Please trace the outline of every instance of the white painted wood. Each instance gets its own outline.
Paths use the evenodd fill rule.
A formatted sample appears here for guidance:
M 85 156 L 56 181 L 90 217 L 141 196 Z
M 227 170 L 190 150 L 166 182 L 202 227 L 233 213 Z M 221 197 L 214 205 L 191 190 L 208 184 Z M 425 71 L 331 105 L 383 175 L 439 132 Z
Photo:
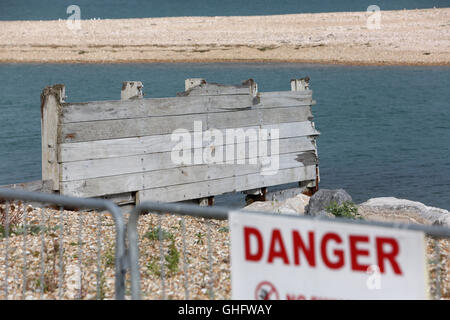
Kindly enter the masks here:
M 206 83 L 206 80 L 201 78 L 190 78 L 185 80 L 185 91 L 186 91 L 202 84 L 202 83 Z
M 193 130 L 194 121 L 201 121 L 205 128 L 207 123 L 207 114 L 199 114 L 197 115 L 181 115 L 168 117 L 152 117 L 133 119 L 127 119 L 87 122 L 63 124 L 59 142 L 63 143 L 91 141 L 106 139 L 112 139 L 163 134 L 168 134 L 179 128 L 184 128 Z
M 171 156 L 171 150 L 167 148 L 162 152 L 127 156 L 68 162 L 64 162 L 61 166 L 62 173 L 61 176 L 61 181 L 70 181 L 103 177 L 114 175 L 128 174 L 161 169 L 175 168 L 180 166 L 172 161 Z M 279 154 L 315 150 L 315 146 L 312 138 L 306 137 L 295 137 L 291 138 L 279 139 Z M 245 154 L 236 151 L 234 159 L 244 159 L 248 158 L 249 150 L 249 143 L 235 143 L 235 151 L 241 150 L 242 146 Z M 212 146 L 223 150 L 223 160 L 226 161 L 226 147 L 212 143 Z M 203 152 L 203 148 L 191 149 L 191 159 L 193 159 L 193 155 L 196 150 Z M 169 141 L 165 146 L 170 147 Z M 268 147 L 270 150 L 270 139 Z
M 263 176 L 258 173 L 240 176 L 229 177 L 227 178 L 173 186 L 143 190 L 139 192 L 139 202 L 150 201 L 171 202 L 180 201 L 222 194 L 229 192 L 235 192 L 264 187 L 305 180 L 310 180 L 315 178 L 315 166 L 307 166 L 280 170 L 277 175 L 269 176 Z
M 226 178 L 227 177 L 256 174 L 261 175 L 261 163 L 255 165 L 247 164 L 237 165 L 210 165 L 204 164 L 185 167 L 129 174 L 82 180 L 61 182 L 61 192 L 67 195 L 83 197 L 89 197 L 128 192 L 160 187 L 191 183 L 196 183 L 203 181 Z M 311 165 L 308 163 L 304 164 L 296 159 L 300 155 L 294 152 L 289 154 L 284 154 L 279 156 L 279 169 L 275 175 L 277 175 L 285 169 L 294 168 L 298 168 Z M 242 187 L 241 191 L 253 188 L 248 188 Z M 283 182 L 286 183 L 293 181 Z
M 121 100 L 138 99 L 142 99 L 144 95 L 143 90 L 143 86 L 142 82 L 138 81 L 126 81 L 128 82 L 123 82 L 122 86 L 121 95 Z
M 1 189 L 18 189 L 35 192 L 51 192 L 53 188 L 53 182 L 48 180 L 47 181 L 39 180 L 35 180 L 37 181 L 32 181 L 20 183 L 5 185 L 0 186 Z
M 202 96 L 142 99 L 121 101 L 103 101 L 83 103 L 73 103 L 64 105 L 63 114 L 63 123 L 82 122 L 87 121 L 125 119 L 130 119 L 146 117 L 204 113 L 209 112 L 224 112 L 222 111 L 250 108 L 254 105 L 251 97 L 245 95 L 235 96 L 228 96 L 214 96 L 206 97 Z
M 253 90 L 252 85 L 248 83 L 244 85 L 225 85 L 214 83 L 209 83 L 203 82 L 198 85 L 190 88 L 182 93 L 176 94 L 179 96 L 189 96 L 200 95 L 204 96 L 211 95 L 240 95 L 238 94 L 247 95 L 252 94 Z
M 312 98 L 312 89 L 307 91 L 293 91 L 271 92 L 261 92 L 258 94 L 259 100 L 257 107 L 261 108 L 284 107 L 297 106 L 306 105 L 310 105 L 314 104 Z
M 145 117 L 190 114 L 222 112 L 233 112 L 240 109 L 249 109 L 272 108 L 302 106 L 308 106 L 313 104 L 310 93 L 306 95 L 301 92 L 287 92 L 264 92 L 258 93 L 258 99 L 254 100 L 250 95 L 243 95 L 193 96 L 170 98 L 139 99 L 120 101 L 104 101 L 81 103 L 75 103 L 65 104 L 62 113 L 62 123 L 68 123 L 90 121 L 94 121 L 141 118 Z
M 135 196 L 133 192 L 127 192 L 125 193 L 115 194 L 98 197 L 104 199 L 111 201 L 120 206 L 126 205 L 129 204 L 135 204 L 136 202 Z
M 94 159 L 119 157 L 149 153 L 169 151 L 178 143 L 171 141 L 171 133 L 164 135 L 159 135 L 139 137 L 128 138 L 109 140 L 103 140 L 75 143 L 65 143 L 61 144 L 61 150 L 59 162 L 67 162 Z M 264 125 L 260 128 L 269 130 L 274 129 L 279 129 L 279 139 L 283 138 L 320 135 L 318 131 L 314 129 L 310 121 L 305 121 L 301 122 L 294 122 L 270 125 Z M 243 127 L 244 130 L 253 129 L 258 129 L 258 126 Z M 223 128 L 221 131 L 224 136 L 226 131 Z M 254 141 L 252 138 L 248 141 Z
M 187 115 L 180 115 L 160 117 L 150 117 L 131 119 L 124 119 L 74 123 L 62 124 L 60 143 L 92 141 L 106 139 L 114 139 L 141 136 L 147 136 L 159 134 L 167 134 L 172 132 L 177 129 L 184 129 L 190 131 L 194 131 L 194 121 L 202 121 L 202 126 L 205 130 L 208 128 L 214 128 L 218 129 L 227 128 L 236 128 L 255 125 L 276 124 L 290 122 L 300 122 L 310 120 L 312 115 L 310 106 L 273 108 L 256 110 L 252 109 L 248 110 L 237 110 L 233 112 L 223 112 L 199 114 Z
M 62 194 L 85 197 L 99 197 L 108 196 L 129 202 L 136 198 L 136 202 L 152 199 L 160 201 L 176 201 L 203 198 L 227 192 L 242 191 L 291 182 L 315 180 L 317 159 L 315 140 L 319 133 L 314 127 L 311 110 L 312 94 L 306 79 L 295 80 L 291 85 L 293 92 L 258 92 L 257 85 L 251 78 L 236 87 L 206 82 L 202 79 L 186 79 L 184 91 L 174 98 L 142 99 L 142 82 L 124 82 L 120 101 L 106 101 L 71 104 L 62 104 L 59 108 L 57 123 L 57 151 L 54 155 L 58 161 L 58 184 Z M 250 135 L 248 142 L 237 144 L 244 147 L 233 156 L 234 164 L 175 164 L 171 158 L 172 149 L 180 149 L 179 141 L 171 141 L 171 135 L 177 129 L 184 129 L 192 133 L 195 122 L 200 122 L 204 131 L 211 128 L 218 129 L 224 137 L 225 143 L 204 141 L 189 152 L 193 154 L 205 148 L 213 148 L 218 151 L 236 143 L 225 139 L 225 132 L 231 128 L 240 128 L 248 133 L 252 130 L 264 129 L 269 130 L 269 139 L 279 139 L 279 169 L 275 175 L 262 175 L 260 158 L 249 155 L 247 146 L 258 138 Z M 246 164 L 236 164 L 236 160 L 244 160 Z

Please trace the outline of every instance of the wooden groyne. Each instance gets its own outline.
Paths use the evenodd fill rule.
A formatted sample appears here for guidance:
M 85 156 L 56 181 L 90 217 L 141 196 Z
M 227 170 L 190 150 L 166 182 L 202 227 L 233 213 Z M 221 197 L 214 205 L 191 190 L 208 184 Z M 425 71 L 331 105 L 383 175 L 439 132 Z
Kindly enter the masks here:
M 119 203 L 137 203 L 148 200 L 170 202 L 197 199 L 207 199 L 210 204 L 213 196 L 233 192 L 244 192 L 254 197 L 264 196 L 266 187 L 296 182 L 314 192 L 318 185 L 319 179 L 316 139 L 319 134 L 314 125 L 311 107 L 314 103 L 307 78 L 291 80 L 291 91 L 259 92 L 256 83 L 250 79 L 239 85 L 227 85 L 208 83 L 203 79 L 186 79 L 185 90 L 175 97 L 143 99 L 143 84 L 139 81 L 123 82 L 121 100 L 80 103 L 65 103 L 65 85 L 55 85 L 44 89 L 41 97 L 42 165 L 42 179 L 51 190 L 61 194 L 82 197 L 107 197 Z M 252 129 L 259 134 L 265 130 L 268 135 L 265 140 L 267 146 L 278 146 L 265 155 L 251 153 Z M 180 141 L 174 141 L 173 134 L 179 132 L 178 137 L 188 134 L 195 136 L 187 155 L 188 161 L 174 161 L 174 155 L 181 153 Z M 230 151 L 229 147 L 236 148 L 232 158 L 222 162 L 195 161 L 196 154 L 209 154 L 213 156 Z M 226 136 L 230 129 L 244 130 L 244 140 L 224 140 L 216 139 L 205 142 L 204 136 L 213 134 Z M 269 156 L 278 158 L 277 170 L 269 174 L 263 174 L 263 160 L 267 160 Z M 204 135 L 199 146 L 196 134 Z M 256 142 L 261 143 L 260 135 L 256 135 Z M 258 143 L 258 152 L 263 149 Z

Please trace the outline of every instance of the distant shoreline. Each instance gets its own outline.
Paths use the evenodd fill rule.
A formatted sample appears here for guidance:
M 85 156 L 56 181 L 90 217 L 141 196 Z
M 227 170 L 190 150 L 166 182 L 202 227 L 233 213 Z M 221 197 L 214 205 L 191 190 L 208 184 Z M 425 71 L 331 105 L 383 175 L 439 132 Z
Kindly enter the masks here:
M 450 8 L 413 10 L 381 11 L 381 29 L 369 30 L 366 23 L 370 13 L 362 12 L 351 12 L 257 16 L 211 17 L 183 17 L 104 20 L 81 20 L 81 30 L 70 30 L 64 21 L 0 21 L 0 63 L 94 63 L 98 64 L 147 63 L 200 63 L 231 62 L 272 63 L 276 62 L 351 65 L 384 65 L 429 66 L 450 65 Z
M 38 60 L 34 61 L 30 60 L 25 61 L 5 60 L 0 60 L 0 64 L 56 64 L 95 64 L 99 65 L 116 64 L 164 64 L 168 63 L 173 64 L 190 64 L 210 64 L 214 63 L 229 64 L 233 64 L 244 63 L 248 64 L 281 63 L 308 64 L 326 65 L 347 66 L 406 66 L 422 66 L 426 67 L 439 66 L 450 66 L 450 62 L 368 62 L 341 61 L 321 60 L 257 60 L 253 59 L 245 60 L 234 59 L 220 60 L 214 60 L 200 59 L 196 60 L 190 59 L 183 60 L 181 59 L 175 60 L 153 59 L 143 59 L 141 60 L 131 60 L 93 61 L 68 60 L 58 61 L 44 61 Z

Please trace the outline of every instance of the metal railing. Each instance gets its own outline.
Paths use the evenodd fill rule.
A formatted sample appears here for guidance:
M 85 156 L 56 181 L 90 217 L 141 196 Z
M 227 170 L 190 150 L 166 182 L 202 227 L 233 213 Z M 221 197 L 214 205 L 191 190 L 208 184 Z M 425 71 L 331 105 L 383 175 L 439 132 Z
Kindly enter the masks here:
M 140 273 L 139 258 L 139 243 L 137 227 L 139 218 L 142 213 L 150 211 L 153 213 L 158 213 L 160 217 L 164 213 L 176 214 L 185 216 L 188 215 L 194 217 L 209 219 L 224 220 L 228 219 L 229 209 L 216 207 L 204 207 L 193 205 L 177 203 L 168 203 L 146 202 L 136 207 L 131 213 L 128 221 L 127 228 L 131 281 L 131 293 L 132 299 L 141 299 Z M 161 226 L 161 218 L 159 218 L 157 231 L 160 249 L 159 252 L 160 258 L 162 297 L 164 300 L 166 298 L 165 289 L 165 276 L 164 255 L 162 251 L 163 230 Z M 209 273 L 209 297 L 214 298 L 214 288 L 212 284 L 212 264 L 211 249 L 212 245 L 211 238 L 211 226 L 207 222 L 207 237 Z M 184 285 L 185 297 L 187 300 L 189 297 L 189 291 L 187 277 L 186 245 L 185 228 L 185 221 L 183 218 L 182 224 L 183 264 L 183 270 L 185 277 Z
M 184 298 L 189 300 L 189 283 L 187 273 L 187 268 L 189 268 L 189 264 L 186 260 L 186 244 L 185 217 L 188 216 L 207 219 L 206 222 L 208 237 L 207 242 L 208 264 L 208 294 L 210 299 L 214 299 L 214 276 L 212 273 L 212 267 L 211 250 L 215 243 L 211 239 L 211 230 L 210 219 L 219 220 L 227 220 L 230 212 L 235 210 L 226 208 L 214 207 L 201 207 L 193 205 L 178 203 L 168 203 L 146 202 L 136 207 L 132 212 L 128 220 L 127 229 L 130 263 L 131 285 L 131 293 L 132 299 L 142 299 L 141 274 L 139 260 L 139 240 L 138 223 L 142 213 L 150 213 L 158 214 L 158 234 L 160 262 L 160 270 L 159 274 L 162 292 L 160 296 L 163 300 L 167 298 L 165 284 L 166 280 L 164 258 L 165 255 L 162 249 L 162 243 L 164 239 L 164 234 L 166 231 L 161 228 L 161 216 L 167 213 L 182 216 L 181 230 L 183 258 L 184 290 Z M 430 237 L 428 240 L 433 242 L 432 246 L 434 250 L 433 261 L 428 262 L 435 265 L 431 269 L 436 275 L 436 279 L 431 287 L 435 287 L 433 296 L 436 300 L 441 298 L 441 272 L 447 270 L 442 268 L 441 255 L 438 244 L 440 240 L 450 238 L 450 228 L 442 226 L 435 226 L 358 220 L 354 220 L 342 218 L 332 219 L 326 217 L 314 216 L 301 216 L 285 215 L 263 212 L 242 211 L 243 214 L 248 213 L 256 213 L 260 215 L 276 215 L 279 217 L 294 217 L 300 220 L 312 220 L 331 221 L 335 223 L 342 223 L 358 225 L 365 225 L 399 229 L 421 231 Z
M 65 290 L 73 291 L 73 298 L 80 299 L 87 295 L 87 290 L 83 290 L 83 281 L 87 282 L 83 277 L 83 259 L 92 266 L 96 263 L 95 278 L 95 296 L 98 300 L 103 298 L 103 288 L 107 281 L 103 275 L 104 267 L 101 262 L 102 258 L 102 240 L 105 240 L 101 230 L 106 228 L 104 222 L 107 218 L 107 214 L 98 212 L 96 221 L 92 212 L 84 213 L 78 209 L 89 209 L 104 210 L 111 214 L 115 233 L 114 252 L 107 252 L 106 262 L 110 266 L 114 265 L 114 285 L 115 299 L 125 299 L 125 227 L 122 213 L 118 207 L 109 201 L 98 199 L 87 199 L 18 190 L 0 189 L 0 198 L 4 203 L 4 207 L 0 204 L 2 221 L 2 241 L 4 253 L 3 260 L 3 291 L 4 299 L 9 299 L 11 290 L 13 300 L 21 290 L 22 299 L 36 298 L 35 293 L 39 294 L 37 298 L 43 299 L 46 292 L 60 299 L 65 297 Z M 43 207 L 36 209 L 25 204 L 30 202 L 51 205 L 50 207 Z M 96 239 L 89 239 L 84 231 L 90 229 L 96 229 Z M 68 259 L 66 251 L 74 253 L 70 257 L 73 263 L 68 266 L 64 263 Z M 22 270 L 9 270 L 18 264 L 22 265 Z M 70 266 L 72 273 L 67 280 L 66 274 Z M 84 256 L 85 252 L 92 253 L 90 257 Z M 66 223 L 65 219 L 72 219 L 70 223 Z M 14 265 L 10 265 L 10 260 L 14 260 Z M 72 210 L 65 213 L 64 208 Z M 48 263 L 53 264 L 49 270 Z M 14 250 L 10 246 L 15 244 Z
M 77 282 L 75 299 L 88 298 L 83 290 L 83 283 L 95 284 L 95 292 L 90 298 L 104 299 L 103 285 L 114 278 L 114 299 L 125 299 L 127 270 L 130 269 L 131 299 L 154 298 L 206 298 L 213 299 L 230 298 L 228 288 L 222 288 L 229 279 L 230 267 L 228 234 L 229 230 L 227 223 L 229 213 L 236 210 L 217 207 L 205 207 L 180 203 L 145 202 L 135 207 L 130 214 L 126 226 L 124 216 L 120 209 L 110 201 L 98 199 L 87 199 L 18 190 L 0 189 L 0 246 L 4 254 L 0 256 L 0 294 L 5 299 L 49 298 L 44 294 L 53 290 L 54 297 L 61 299 L 71 298 L 64 294 L 71 282 Z M 434 275 L 432 286 L 432 296 L 439 300 L 443 291 L 449 298 L 450 292 L 448 274 L 449 263 L 447 254 L 442 251 L 442 243 L 450 240 L 450 227 L 341 219 L 332 219 L 321 217 L 283 215 L 277 214 L 278 217 L 294 217 L 300 220 L 321 220 L 345 223 L 422 231 L 427 235 L 429 273 Z M 65 262 L 68 258 L 72 261 L 71 266 L 76 272 L 67 278 Z M 102 210 L 111 213 L 111 218 L 104 212 L 83 212 L 79 209 Z M 84 263 L 95 268 L 94 272 L 83 272 Z M 114 236 L 108 239 L 107 227 L 114 231 Z M 112 242 L 114 247 L 107 251 L 103 245 Z M 37 209 L 25 204 L 36 203 L 43 204 Z M 109 276 L 103 274 L 107 268 L 114 270 Z M 220 276 L 214 266 L 222 265 Z M 225 249 L 220 251 L 220 241 L 225 242 Z M 193 276 L 190 271 L 201 272 L 201 276 Z M 151 284 L 151 290 L 143 288 L 144 279 L 146 285 Z M 261 215 L 274 215 L 274 213 L 253 212 Z M 146 293 L 156 289 L 158 295 Z M 52 280 L 52 288 L 49 288 L 48 277 Z M 34 295 L 28 296 L 30 289 L 34 289 Z M 193 245 L 197 247 L 195 253 L 191 252 Z M 177 269 L 181 259 L 182 269 Z M 149 271 L 142 277 L 143 270 Z M 243 210 L 243 214 L 252 212 Z M 144 262 L 147 268 L 141 268 Z

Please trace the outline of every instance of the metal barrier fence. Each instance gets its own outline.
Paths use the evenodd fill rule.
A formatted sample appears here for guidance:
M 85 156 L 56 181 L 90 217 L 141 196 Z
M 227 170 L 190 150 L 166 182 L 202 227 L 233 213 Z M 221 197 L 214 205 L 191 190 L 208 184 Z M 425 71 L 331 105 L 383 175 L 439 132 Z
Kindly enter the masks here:
M 113 279 L 114 299 L 125 299 L 127 269 L 130 268 L 131 299 L 153 298 L 170 299 L 192 298 L 227 299 L 231 298 L 229 246 L 227 219 L 231 209 L 216 207 L 204 207 L 179 203 L 158 203 L 146 202 L 136 207 L 130 214 L 125 227 L 124 216 L 120 209 L 110 201 L 98 199 L 86 199 L 17 190 L 0 189 L 0 250 L 4 253 L 0 258 L 0 298 L 7 299 L 53 298 L 66 299 L 95 298 L 100 299 L 105 298 L 104 287 L 108 285 L 108 279 Z M 445 227 L 342 219 L 332 219 L 336 223 L 346 223 L 423 231 L 427 236 L 427 252 L 429 272 L 434 279 L 431 284 L 433 298 L 440 299 L 442 291 L 445 298 L 450 298 L 448 247 L 450 228 Z M 330 220 L 322 217 L 294 216 L 301 220 Z M 78 209 L 95 209 L 109 212 L 111 217 L 104 213 L 83 212 Z M 32 203 L 36 202 L 45 205 L 36 209 L 21 202 Z M 108 240 L 108 229 L 116 234 Z M 96 270 L 85 270 L 83 262 Z M 108 243 L 113 243 L 113 248 L 106 248 Z M 111 274 L 105 274 L 109 269 L 113 270 Z M 178 269 L 182 259 L 182 270 Z M 258 212 L 262 215 L 274 214 Z M 83 283 L 89 287 L 85 290 Z M 144 246 L 146 250 L 138 250 Z M 72 296 L 67 293 L 72 290 Z
M 157 214 L 157 227 L 152 229 L 151 235 L 154 240 L 158 240 L 158 249 L 155 253 L 159 254 L 159 268 L 156 273 L 157 277 L 151 277 L 154 282 L 159 277 L 160 285 L 160 291 L 157 287 L 157 295 L 149 294 L 145 297 L 167 299 L 167 274 L 165 270 L 170 268 L 170 247 L 163 251 L 163 242 L 171 235 L 170 230 L 177 230 L 176 226 L 162 228 L 162 221 L 165 213 L 169 213 L 165 219 L 169 219 L 175 215 L 181 216 L 180 221 L 181 240 L 179 244 L 181 248 L 183 259 L 183 286 L 185 299 L 193 299 L 189 289 L 195 284 L 190 281 L 189 268 L 193 268 L 187 258 L 194 256 L 188 252 L 186 237 L 186 220 L 188 216 L 196 218 L 204 218 L 207 231 L 207 258 L 208 268 L 203 270 L 208 274 L 198 280 L 207 279 L 207 297 L 215 299 L 215 290 L 220 289 L 227 284 L 217 280 L 217 275 L 213 273 L 213 259 L 212 252 L 217 242 L 211 238 L 212 231 L 211 220 L 227 220 L 229 212 L 234 210 L 216 207 L 204 207 L 178 203 L 160 203 L 146 202 L 136 207 L 129 217 L 127 228 L 129 250 L 131 281 L 131 291 L 132 299 L 142 299 L 142 293 L 146 291 L 142 289 L 142 272 L 141 264 L 149 260 L 140 261 L 139 244 L 139 236 L 143 242 L 146 234 L 142 232 L 147 229 L 139 230 L 139 220 L 148 215 L 140 215 L 148 212 Z M 431 296 L 435 299 L 441 299 L 441 291 L 445 292 L 446 298 L 450 298 L 450 282 L 449 275 L 450 263 L 448 253 L 443 252 L 438 248 L 443 245 L 448 249 L 448 244 L 440 244 L 440 241 L 447 241 L 450 237 L 450 227 L 420 225 L 344 219 L 345 218 L 331 219 L 323 217 L 299 216 L 293 216 L 301 220 L 315 220 L 332 221 L 336 223 L 349 223 L 357 225 L 365 225 L 422 231 L 427 235 L 427 244 L 428 270 L 430 274 L 434 276 L 435 280 L 430 280 Z M 179 299 L 181 294 L 172 293 L 172 298 Z M 151 221 L 146 221 L 146 227 L 156 224 Z M 262 215 L 273 215 L 273 213 L 253 212 Z M 181 290 L 177 285 L 178 279 L 172 287 Z M 154 264 L 150 264 L 150 269 L 154 270 Z M 145 251 L 152 251 L 147 245 Z M 441 282 L 446 283 L 446 287 L 442 287 Z M 243 214 L 252 212 L 243 210 Z M 200 250 L 199 255 L 205 253 Z M 188 240 L 193 240 L 191 236 Z M 201 299 L 205 295 L 200 295 Z M 195 298 L 199 297 L 198 293 Z
M 2 291 L 3 299 L 20 299 L 71 298 L 78 299 L 94 297 L 98 299 L 105 298 L 104 286 L 112 285 L 115 299 L 125 299 L 125 227 L 122 213 L 118 207 L 109 201 L 98 199 L 87 199 L 18 190 L 0 189 L 0 198 L 3 202 L 0 206 L 1 227 L 0 238 L 4 254 L 2 258 Z M 108 240 L 105 234 L 108 229 L 115 235 L 112 248 L 108 248 Z M 89 209 L 104 210 L 111 214 L 111 217 L 104 213 L 83 212 L 78 209 Z M 45 205 L 37 209 L 25 205 L 31 202 Z M 108 283 L 108 276 L 104 273 L 111 269 L 113 284 Z M 95 294 L 92 286 L 95 282 Z M 112 224 L 107 222 L 112 218 Z

